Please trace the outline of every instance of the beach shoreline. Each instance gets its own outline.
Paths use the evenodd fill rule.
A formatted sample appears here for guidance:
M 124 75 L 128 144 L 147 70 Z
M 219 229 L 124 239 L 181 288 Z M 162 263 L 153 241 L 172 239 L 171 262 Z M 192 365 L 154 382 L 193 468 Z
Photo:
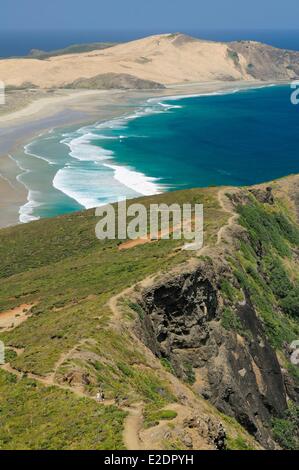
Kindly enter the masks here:
M 51 97 L 43 98 L 31 103 L 24 108 L 14 112 L 0 115 L 0 194 L 1 198 L 0 207 L 1 214 L 0 223 L 1 228 L 19 223 L 19 208 L 28 201 L 28 190 L 17 179 L 20 174 L 20 169 L 9 156 L 38 136 L 47 132 L 51 129 L 75 125 L 82 126 L 97 122 L 104 122 L 133 112 L 142 104 L 150 100 L 175 99 L 188 96 L 197 96 L 222 92 L 232 92 L 250 88 L 264 87 L 273 84 L 284 84 L 279 82 L 262 82 L 258 81 L 244 82 L 221 82 L 217 81 L 193 84 L 181 84 L 169 86 L 164 89 L 151 91 L 117 90 L 87 90 L 83 91 L 65 90 Z

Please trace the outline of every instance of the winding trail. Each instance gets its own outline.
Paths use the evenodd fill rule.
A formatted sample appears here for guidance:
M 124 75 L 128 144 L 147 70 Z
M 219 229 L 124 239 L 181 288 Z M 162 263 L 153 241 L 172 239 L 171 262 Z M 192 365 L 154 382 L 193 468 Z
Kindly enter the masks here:
M 143 404 L 139 403 L 125 409 L 128 413 L 124 423 L 124 431 L 123 436 L 125 445 L 128 450 L 137 450 L 144 449 L 145 445 L 140 436 L 143 420 L 143 416 L 142 412 Z M 167 379 L 171 389 L 175 395 L 180 395 L 187 402 L 189 407 L 195 408 L 198 404 L 192 390 L 171 373 L 167 372 L 157 360 L 153 354 L 140 340 L 131 330 L 130 333 L 136 343 L 142 348 L 144 353 L 151 363 L 155 362 L 155 368 L 159 370 Z M 119 304 L 121 300 L 133 293 L 138 284 L 139 289 L 148 287 L 152 284 L 154 279 L 160 273 L 156 273 L 145 278 L 141 281 L 110 298 L 107 304 L 112 313 L 112 322 L 118 328 L 121 324 L 123 315 L 122 308 Z M 218 231 L 216 245 L 220 245 L 225 235 L 226 231 L 232 227 L 236 223 L 239 216 L 235 213 L 227 195 L 232 189 L 236 192 L 235 188 L 225 188 L 218 190 L 217 197 L 220 205 L 224 212 L 228 213 L 230 216 L 227 223 L 220 227 Z M 167 404 L 167 409 L 174 409 L 178 414 L 178 419 L 182 419 L 186 417 L 187 413 L 187 407 L 182 404 L 174 403 Z M 134 241 L 125 242 L 120 249 L 125 249 L 132 248 L 142 243 L 147 243 L 151 240 L 132 240 Z M 207 246 L 195 253 L 198 255 L 203 254 L 206 249 L 211 248 Z M 163 425 L 160 422 L 158 426 Z
M 180 397 L 181 403 L 169 403 L 165 408 L 175 410 L 178 415 L 178 420 L 184 419 L 190 411 L 198 406 L 198 402 L 196 399 L 192 390 L 171 373 L 166 371 L 153 354 L 139 339 L 130 329 L 130 333 L 134 340 L 143 351 L 153 369 L 157 370 L 165 378 L 167 378 L 170 388 L 175 395 Z M 70 391 L 78 396 L 95 400 L 97 398 L 86 394 L 81 386 L 74 386 L 64 385 L 56 382 L 55 379 L 58 369 L 75 353 L 78 348 L 88 341 L 87 339 L 81 341 L 66 353 L 62 354 L 54 367 L 53 372 L 45 376 L 41 376 L 33 373 L 24 373 L 14 368 L 8 363 L 0 366 L 0 368 L 16 376 L 20 379 L 25 375 L 30 378 L 35 380 L 47 387 L 54 386 L 64 390 Z M 143 427 L 143 402 L 135 403 L 130 406 L 119 406 L 119 408 L 128 414 L 124 420 L 123 439 L 125 445 L 128 450 L 139 450 L 147 448 L 151 448 L 149 439 L 145 444 L 141 438 L 140 434 Z M 119 301 L 135 291 L 136 286 L 143 289 L 151 285 L 159 273 L 145 278 L 134 285 L 111 297 L 107 304 L 111 311 L 112 315 L 112 325 L 118 329 L 123 327 L 122 320 L 123 314 L 121 305 L 119 305 Z M 226 230 L 237 222 L 238 216 L 233 210 L 229 201 L 226 195 L 230 190 L 230 188 L 225 188 L 218 191 L 218 200 L 221 207 L 224 211 L 230 214 L 227 224 L 223 225 L 218 231 L 216 245 L 219 245 L 223 239 Z M 106 406 L 116 405 L 115 400 L 106 400 L 98 405 Z M 24 352 L 15 348 L 9 348 L 15 350 L 18 355 Z M 204 247 L 195 254 L 202 254 L 206 247 Z M 160 422 L 157 427 L 164 425 Z M 133 244 L 127 247 L 137 246 Z M 151 438 L 147 434 L 147 439 Z
M 227 223 L 220 228 L 217 234 L 217 244 L 218 246 L 221 242 L 224 234 L 227 228 L 235 224 L 239 216 L 233 211 L 231 203 L 226 195 L 231 191 L 236 192 L 236 188 L 228 187 L 219 190 L 217 196 L 220 205 L 223 210 L 231 215 Z M 118 250 L 125 250 L 129 249 L 145 244 L 149 243 L 153 243 L 159 241 L 163 236 L 171 233 L 178 229 L 181 229 L 181 225 L 175 227 L 171 226 L 169 230 L 161 231 L 161 229 L 158 233 L 158 239 L 151 239 L 149 234 L 145 237 L 132 240 L 127 240 L 122 243 L 118 246 Z M 203 246 L 202 250 L 205 248 Z
M 20 380 L 25 376 L 38 382 L 47 387 L 55 386 L 63 390 L 69 391 L 81 398 L 88 398 L 97 401 L 96 397 L 86 394 L 81 386 L 72 386 L 60 384 L 55 381 L 55 376 L 60 366 L 77 350 L 80 345 L 84 344 L 88 340 L 83 340 L 66 353 L 62 354 L 56 364 L 52 373 L 45 376 L 32 373 L 25 373 L 17 369 L 12 367 L 10 363 L 6 363 L 0 366 L 1 369 L 16 376 Z M 142 405 L 140 402 L 129 407 L 118 406 L 122 410 L 126 412 L 127 416 L 124 421 L 123 440 L 128 450 L 138 450 L 142 449 L 141 442 L 139 435 L 139 431 L 142 425 Z M 98 405 L 101 406 L 109 406 L 113 405 L 117 407 L 115 400 L 105 400 Z M 22 350 L 16 350 L 14 347 L 9 349 L 15 350 L 17 354 L 21 354 Z
M 128 407 L 122 408 L 128 412 L 126 419 L 125 417 L 124 426 L 123 438 L 125 446 L 129 450 L 143 450 L 143 444 L 140 438 L 140 431 L 142 427 L 143 419 L 143 407 L 142 403 L 138 403 L 133 406 L 129 408 Z
M 0 368 L 6 371 L 15 375 L 20 379 L 25 376 L 29 378 L 37 381 L 43 385 L 48 387 L 53 386 L 57 387 L 64 390 L 70 391 L 80 397 L 86 397 L 91 399 L 96 400 L 96 397 L 91 396 L 85 393 L 83 389 L 78 385 L 71 386 L 62 384 L 55 381 L 55 377 L 58 370 L 64 362 L 72 356 L 72 355 L 78 348 L 80 346 L 87 342 L 89 340 L 82 340 L 66 353 L 62 354 L 61 356 L 55 365 L 53 371 L 49 374 L 44 376 L 37 374 L 29 372 L 23 372 L 17 369 L 12 367 L 10 363 L 6 363 L 0 366 Z M 106 400 L 100 403 L 107 406 L 116 404 L 114 400 Z M 9 347 L 9 349 L 13 350 L 19 355 L 24 351 L 16 348 Z
M 217 240 L 216 245 L 219 245 L 223 240 L 225 232 L 229 229 L 234 225 L 235 225 L 239 217 L 237 213 L 233 211 L 232 205 L 227 196 L 230 192 L 231 191 L 236 192 L 236 188 L 224 188 L 219 190 L 217 195 L 219 203 L 221 207 L 226 213 L 230 214 L 230 216 L 227 223 L 222 226 L 219 230 L 217 234 Z

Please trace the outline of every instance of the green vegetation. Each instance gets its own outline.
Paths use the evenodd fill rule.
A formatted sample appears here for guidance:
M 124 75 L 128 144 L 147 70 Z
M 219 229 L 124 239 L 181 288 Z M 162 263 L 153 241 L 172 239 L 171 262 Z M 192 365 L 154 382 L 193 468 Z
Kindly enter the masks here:
M 122 411 L 113 406 L 103 406 L 87 398 L 78 398 L 73 393 L 54 387 L 45 387 L 32 380 L 25 378 L 18 381 L 15 376 L 0 370 L 0 449 L 15 450 L 26 449 L 47 449 L 51 450 L 76 449 L 95 449 L 100 450 L 123 449 L 122 437 L 123 421 L 126 414 Z
M 288 371 L 293 378 L 298 384 L 299 382 L 299 367 L 296 365 L 289 362 L 287 365 L 287 367 Z
M 240 66 L 240 62 L 238 53 L 230 49 L 228 49 L 227 53 L 229 58 L 231 59 L 236 67 L 238 67 Z
M 161 358 L 160 361 L 164 368 L 169 372 L 174 374 L 175 373 L 172 365 L 170 361 L 166 358 Z
M 145 315 L 145 313 L 141 306 L 140 305 L 136 303 L 131 301 L 127 301 L 127 304 L 130 309 L 137 313 L 140 319 L 143 320 Z
M 254 450 L 255 448 L 250 445 L 243 437 L 239 436 L 235 438 L 229 437 L 228 437 L 226 441 L 226 450 L 246 450 L 246 451 L 250 450 Z
M 53 57 L 62 55 L 73 54 L 83 53 L 90 52 L 96 50 L 102 50 L 116 45 L 116 43 L 106 42 L 95 42 L 97 43 L 78 44 L 72 45 L 65 48 L 47 52 L 41 50 L 35 49 L 31 50 L 30 54 L 25 57 L 32 58 L 36 58 L 40 60 L 44 60 Z
M 283 215 L 279 206 L 270 206 L 259 204 L 252 195 L 249 204 L 239 205 L 240 223 L 247 229 L 249 236 L 249 243 L 241 243 L 237 259 L 231 260 L 236 278 L 244 291 L 248 292 L 264 323 L 267 335 L 274 347 L 279 349 L 285 341 L 290 342 L 299 336 L 299 324 L 295 317 L 298 313 L 298 290 L 299 286 L 294 283 L 284 266 L 283 259 L 291 259 L 293 250 L 299 245 L 299 230 L 289 217 L 285 208 Z
M 221 323 L 223 327 L 227 330 L 232 330 L 242 334 L 243 331 L 243 327 L 240 318 L 230 309 L 226 307 L 223 311 L 221 318 Z
M 84 393 L 94 397 L 99 386 L 103 388 L 107 399 L 119 399 L 126 404 L 144 402 L 145 422 L 152 420 L 151 415 L 156 416 L 175 399 L 168 387 L 150 365 L 126 331 L 118 327 L 118 319 L 114 318 L 107 304 L 109 298 L 158 271 L 167 271 L 173 266 L 186 260 L 191 256 L 190 252 L 175 250 L 184 242 L 180 240 L 169 241 L 165 240 L 143 245 L 127 250 L 118 251 L 119 240 L 99 241 L 95 236 L 95 226 L 98 220 L 91 210 L 50 219 L 45 219 L 25 225 L 0 230 L 0 311 L 5 311 L 23 304 L 33 304 L 30 318 L 13 330 L 0 333 L 0 338 L 6 345 L 25 350 L 18 355 L 9 352 L 8 358 L 11 366 L 21 371 L 45 376 L 55 371 L 55 381 L 67 385 L 66 378 L 73 377 L 73 383 L 82 384 L 82 376 L 87 378 L 84 383 Z M 94 444 L 88 441 L 95 429 L 113 428 L 113 420 L 109 421 L 109 413 L 118 417 L 120 426 L 115 426 L 115 433 L 121 432 L 124 414 L 115 408 L 104 407 L 94 423 L 87 419 L 96 405 L 92 399 L 78 400 L 74 395 L 56 387 L 44 388 L 35 383 L 33 400 L 40 401 L 33 412 L 36 416 L 36 433 L 25 432 L 26 423 L 31 419 L 31 407 L 35 404 L 25 392 L 18 397 L 20 405 L 16 412 L 19 432 L 13 428 L 13 417 L 1 411 L 0 416 L 13 430 L 8 441 L 2 441 L 0 448 L 36 448 L 40 446 L 52 448 L 56 445 L 52 436 L 52 428 L 62 435 L 60 448 L 108 448 L 109 438 L 95 440 Z M 215 238 L 220 227 L 227 219 L 227 214 L 220 209 L 214 189 L 179 191 L 175 197 L 179 203 L 190 202 L 203 202 L 205 206 L 206 231 L 205 235 L 207 243 Z M 72 413 L 82 417 L 79 407 L 85 410 L 85 403 L 89 403 L 83 420 L 74 424 L 68 438 L 63 426 L 70 426 Z M 147 204 L 161 202 L 170 203 L 174 197 L 171 192 L 163 195 L 140 199 Z M 0 384 L 1 396 L 7 396 L 16 389 L 16 383 L 8 381 Z M 127 303 L 127 308 L 141 316 L 145 314 L 133 300 Z M 66 409 L 70 409 L 70 417 L 58 424 L 58 415 L 64 416 Z M 86 434 L 86 439 L 81 442 L 73 437 L 77 427 L 78 435 Z M 72 350 L 75 351 L 56 369 L 61 358 Z M 27 382 L 22 379 L 17 385 L 23 390 Z M 122 448 L 121 438 L 115 440 L 117 448 Z M 24 436 L 24 440 L 19 442 L 19 434 Z M 55 406 L 57 415 L 52 411 Z
M 164 420 L 171 420 L 175 418 L 176 418 L 177 414 L 175 411 L 171 410 L 163 409 L 164 410 L 155 411 L 154 409 L 148 408 L 145 413 L 144 415 L 145 421 L 144 419 L 144 424 L 146 428 L 152 427 L 159 424 L 159 421 Z
M 55 373 L 55 384 L 66 386 L 80 384 L 87 398 L 82 398 L 57 386 L 45 387 L 38 382 L 25 377 L 20 379 L 0 370 L 0 448 L 119 449 L 123 448 L 122 434 L 125 412 L 114 406 L 101 406 L 89 397 L 94 397 L 99 387 L 104 390 L 106 399 L 118 401 L 127 405 L 143 402 L 144 427 L 154 426 L 161 420 L 173 420 L 177 413 L 169 408 L 176 398 L 162 368 L 155 369 L 145 351 L 134 342 L 130 333 L 129 322 L 136 317 L 143 319 L 146 314 L 135 299 L 119 299 L 125 310 L 121 325 L 119 316 L 109 308 L 107 303 L 110 298 L 158 271 L 163 273 L 194 256 L 192 252 L 179 250 L 183 240 L 165 240 L 137 246 L 126 250 L 119 250 L 119 240 L 98 241 L 94 232 L 97 220 L 92 210 L 50 219 L 46 219 L 0 231 L 0 313 L 27 303 L 32 306 L 30 318 L 12 330 L 0 333 L 0 340 L 6 344 L 6 360 L 17 370 L 42 377 Z M 224 305 L 220 322 L 224 329 L 235 332 L 250 340 L 248 333 L 237 313 L 238 303 L 248 294 L 264 326 L 265 332 L 274 347 L 281 351 L 283 344 L 299 337 L 298 307 L 299 303 L 299 280 L 294 253 L 299 244 L 299 231 L 289 214 L 278 205 L 261 204 L 251 195 L 248 203 L 239 206 L 240 222 L 248 232 L 238 241 L 240 247 L 227 257 L 229 273 L 223 276 L 220 283 L 220 292 Z M 219 228 L 228 221 L 229 214 L 220 208 L 215 188 L 182 191 L 141 199 L 147 205 L 160 202 L 203 203 L 205 210 L 205 244 L 215 243 Z M 273 420 L 273 434 L 285 448 L 296 448 L 295 432 L 298 426 L 293 409 L 285 417 Z M 227 449 L 254 449 L 254 442 L 234 420 L 221 416 L 228 427 Z M 183 365 L 187 383 L 191 385 L 195 382 L 195 374 L 191 362 Z M 168 372 L 174 373 L 172 365 L 165 357 L 160 362 Z M 286 367 L 294 378 L 298 379 L 298 370 L 288 363 Z M 180 444 L 174 441 L 167 444 L 172 449 Z M 214 263 L 212 257 L 205 256 L 207 263 Z M 12 349 L 19 348 L 18 356 Z
M 219 412 L 219 416 L 220 416 L 227 431 L 227 435 L 225 445 L 226 443 L 226 450 L 256 450 L 256 443 L 254 440 L 234 418 L 223 414 Z
M 286 216 L 279 211 L 267 209 L 262 204 L 252 201 L 250 204 L 240 205 L 238 209 L 241 217 L 241 222 L 249 233 L 253 248 L 256 252 L 260 249 L 269 250 L 273 249 L 281 256 L 291 256 L 291 251 L 290 244 L 299 246 L 299 230 Z
M 194 384 L 196 379 L 193 367 L 191 363 L 185 363 L 184 366 L 184 371 L 186 375 L 186 379 L 187 381 L 190 385 Z
M 10 349 L 7 348 L 5 351 L 5 362 L 8 363 L 13 361 L 17 356 L 17 354 L 14 350 Z
M 299 407 L 292 403 L 291 403 L 283 418 L 273 418 L 273 434 L 278 443 L 285 449 L 292 450 L 299 450 Z
M 299 318 L 299 307 L 298 309 L 299 303 L 299 286 L 297 286 L 292 289 L 288 291 L 286 291 L 287 293 L 284 298 L 280 303 L 283 310 L 288 314 L 292 316 L 297 317 Z
M 268 276 L 268 281 L 271 289 L 274 295 L 279 298 L 284 298 L 292 288 L 292 284 L 284 268 L 282 263 L 278 257 L 272 256 L 273 257 L 268 256 L 264 257 L 263 261 L 264 265 L 264 272 L 265 276 Z
M 242 297 L 242 295 L 238 289 L 236 289 L 228 279 L 223 279 L 221 283 L 220 290 L 221 288 L 222 295 L 232 302 L 233 302 L 236 300 L 240 300 Z

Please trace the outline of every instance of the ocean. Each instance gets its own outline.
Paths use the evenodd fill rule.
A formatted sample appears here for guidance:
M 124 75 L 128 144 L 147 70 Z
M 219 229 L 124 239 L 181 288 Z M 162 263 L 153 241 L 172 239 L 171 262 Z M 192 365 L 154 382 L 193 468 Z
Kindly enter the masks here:
M 26 145 L 24 151 L 12 156 L 22 170 L 18 178 L 28 188 L 28 201 L 20 210 L 20 221 L 25 222 L 43 217 L 49 217 L 118 200 L 124 197 L 130 198 L 140 195 L 149 195 L 171 190 L 216 185 L 248 185 L 272 180 L 299 171 L 299 154 L 297 142 L 299 131 L 299 106 L 295 106 L 290 102 L 291 87 L 279 85 L 253 89 L 225 91 L 201 96 L 156 98 L 148 100 L 132 112 L 106 122 L 96 123 L 79 128 L 55 129 Z
M 2 30 L 0 33 L 0 57 L 6 58 L 12 56 L 25 56 L 29 54 L 32 49 L 38 49 L 46 51 L 51 51 L 63 48 L 75 44 L 83 44 L 94 42 L 124 42 L 154 34 L 168 33 L 171 31 L 151 30 L 129 32 L 131 31 L 98 31 L 94 30 L 84 31 L 73 30 L 42 31 L 26 30 L 22 31 Z M 219 41 L 249 40 L 253 40 L 265 43 L 277 47 L 295 50 L 299 50 L 299 30 L 292 30 L 288 31 L 280 30 L 226 30 L 206 30 L 185 30 L 181 32 L 198 38 Z

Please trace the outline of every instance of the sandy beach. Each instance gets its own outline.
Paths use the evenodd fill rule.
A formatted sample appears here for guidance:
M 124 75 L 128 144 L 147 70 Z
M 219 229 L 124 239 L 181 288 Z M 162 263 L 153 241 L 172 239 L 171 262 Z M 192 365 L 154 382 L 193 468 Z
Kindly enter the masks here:
M 19 223 L 19 207 L 27 201 L 27 189 L 16 180 L 21 171 L 10 157 L 17 149 L 22 147 L 35 137 L 53 128 L 76 124 L 83 124 L 99 120 L 112 118 L 123 112 L 116 104 L 126 103 L 122 92 L 109 92 L 97 91 L 69 91 L 59 92 L 47 98 L 40 98 L 21 109 L 0 115 L 0 228 Z
M 6 112 L 0 115 L 0 210 L 1 214 L 0 221 L 0 228 L 19 223 L 19 207 L 27 201 L 27 192 L 25 187 L 17 181 L 17 177 L 20 173 L 20 169 L 10 157 L 17 149 L 23 146 L 35 137 L 51 129 L 72 125 L 84 125 L 98 121 L 102 122 L 130 112 L 148 99 L 157 97 L 197 95 L 211 93 L 222 90 L 232 90 L 251 87 L 266 86 L 265 82 L 254 81 L 250 82 L 239 81 L 231 82 L 217 82 L 186 84 L 168 86 L 162 90 L 151 91 L 111 90 L 61 90 L 55 91 L 49 96 L 40 96 L 20 109 Z

